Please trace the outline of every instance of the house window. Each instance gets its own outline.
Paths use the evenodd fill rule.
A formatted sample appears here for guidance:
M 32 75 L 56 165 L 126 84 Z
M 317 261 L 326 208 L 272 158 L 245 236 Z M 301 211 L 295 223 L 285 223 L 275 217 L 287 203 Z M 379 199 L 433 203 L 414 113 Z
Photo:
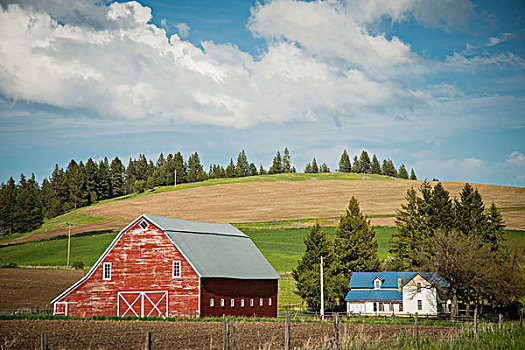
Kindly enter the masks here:
M 385 311 L 384 308 L 384 303 L 379 303 L 379 312 L 381 312 Z
M 181 276 L 181 262 L 179 261 L 173 261 L 173 278 L 180 278 Z
M 270 306 L 271 308 L 272 304 L 272 300 L 270 297 L 268 300 L 268 306 Z
M 260 307 L 264 306 L 263 305 L 263 298 L 260 298 Z
M 403 312 L 403 303 L 399 303 L 399 312 Z
M 220 306 L 223 308 L 225 305 L 224 299 L 221 299 L 220 302 Z
M 375 289 L 380 289 L 381 285 L 381 281 L 378 279 L 376 280 L 375 281 Z
M 111 280 L 111 263 L 104 263 L 103 266 L 103 280 Z
M 244 308 L 245 304 L 245 303 L 244 299 L 241 299 L 240 302 L 241 308 Z
M 418 311 L 421 311 L 422 309 L 422 300 L 417 300 L 417 307 Z
M 421 282 L 417 282 L 416 284 L 417 288 L 417 292 L 421 292 L 421 288 L 422 286 Z
M 233 299 L 231 299 L 231 308 L 234 308 L 235 300 Z
M 145 229 L 149 226 L 147 222 L 143 220 L 140 224 L 140 227 L 143 229 Z
M 213 308 L 214 306 L 214 300 L 212 297 L 210 300 L 210 307 Z
M 250 299 L 250 307 L 254 307 L 254 299 Z

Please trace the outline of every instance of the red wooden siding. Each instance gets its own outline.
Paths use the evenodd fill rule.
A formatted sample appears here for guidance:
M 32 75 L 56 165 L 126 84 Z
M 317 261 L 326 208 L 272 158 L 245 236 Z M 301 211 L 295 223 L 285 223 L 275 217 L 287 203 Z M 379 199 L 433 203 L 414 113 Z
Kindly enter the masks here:
M 177 316 L 190 315 L 199 310 L 199 277 L 193 269 L 165 234 L 151 224 L 144 230 L 139 225 L 140 221 L 123 233 L 116 244 L 88 279 L 60 300 L 58 302 L 68 302 L 68 315 L 73 316 L 87 317 L 97 315 L 117 315 L 117 304 L 121 314 L 127 310 L 127 315 L 134 315 L 132 308 L 140 316 L 142 303 L 145 316 L 149 313 L 153 316 L 166 312 L 165 299 L 161 300 L 163 291 L 167 291 L 167 316 Z M 181 278 L 172 278 L 172 263 L 176 260 L 181 261 Z M 103 280 L 103 269 L 104 263 L 111 263 L 111 280 Z M 143 292 L 152 292 L 149 296 Z M 132 304 L 135 299 L 137 304 Z M 126 303 L 131 305 L 131 310 Z
M 201 316 L 205 317 L 208 316 L 220 317 L 224 315 L 251 317 L 277 317 L 277 302 L 278 280 L 243 280 L 220 278 L 202 278 L 201 293 Z M 210 307 L 210 299 L 214 298 L 214 307 Z M 254 303 L 253 307 L 250 306 L 250 299 L 254 299 Z M 260 298 L 263 298 L 263 307 L 260 306 Z M 221 307 L 220 302 L 224 298 L 224 307 Z M 234 299 L 234 308 L 231 307 L 231 299 Z M 241 307 L 241 299 L 244 299 L 244 307 Z M 271 307 L 269 304 L 269 299 L 271 299 Z

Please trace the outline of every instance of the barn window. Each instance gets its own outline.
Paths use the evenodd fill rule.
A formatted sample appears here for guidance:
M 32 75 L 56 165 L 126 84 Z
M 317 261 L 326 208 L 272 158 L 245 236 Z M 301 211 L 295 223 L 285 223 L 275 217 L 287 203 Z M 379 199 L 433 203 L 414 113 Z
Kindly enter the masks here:
M 260 307 L 264 306 L 263 305 L 263 298 L 260 298 Z
M 181 277 L 181 262 L 179 261 L 173 261 L 173 278 L 177 278 Z
M 270 297 L 268 300 L 268 306 L 270 306 L 271 308 L 272 304 L 272 300 Z
M 231 299 L 231 308 L 234 308 L 235 300 L 233 299 Z
M 245 304 L 244 299 L 242 299 L 240 300 L 241 306 L 241 308 L 244 308 Z
M 221 299 L 220 302 L 220 306 L 222 307 L 226 306 L 225 305 L 224 299 Z
M 149 226 L 147 222 L 143 220 L 140 224 L 140 226 L 144 229 L 145 229 Z
M 250 307 L 254 307 L 254 299 L 250 299 Z
M 417 288 L 417 292 L 421 292 L 422 283 L 421 282 L 417 282 L 416 284 Z
M 210 307 L 213 308 L 214 306 L 214 300 L 212 297 L 210 300 Z
M 417 307 L 418 311 L 421 311 L 422 309 L 422 300 L 417 300 Z
M 103 280 L 111 280 L 111 263 L 104 263 L 103 266 Z

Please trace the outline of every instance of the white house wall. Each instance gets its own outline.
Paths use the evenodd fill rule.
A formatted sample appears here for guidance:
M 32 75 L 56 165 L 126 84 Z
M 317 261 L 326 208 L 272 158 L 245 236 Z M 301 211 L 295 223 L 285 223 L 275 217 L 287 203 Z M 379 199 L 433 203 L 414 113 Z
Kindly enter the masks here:
M 437 314 L 437 297 L 435 288 L 428 288 L 422 287 L 419 292 L 416 286 L 404 286 L 402 294 L 403 296 L 403 307 L 404 313 L 414 314 L 414 313 L 418 312 L 418 314 Z M 418 311 L 418 300 L 422 300 L 422 309 Z

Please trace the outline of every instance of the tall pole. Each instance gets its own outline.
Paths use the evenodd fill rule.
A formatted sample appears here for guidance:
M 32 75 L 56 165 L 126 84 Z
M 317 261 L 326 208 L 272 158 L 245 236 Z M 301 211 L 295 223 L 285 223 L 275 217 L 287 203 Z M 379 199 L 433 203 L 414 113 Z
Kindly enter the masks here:
M 71 223 L 66 223 L 68 226 L 68 245 L 67 262 L 67 268 L 69 268 L 70 254 L 70 240 L 71 234 L 70 236 L 71 230 Z
M 177 182 L 177 171 L 175 168 L 174 179 L 174 186 L 176 186 Z
M 320 316 L 321 314 L 321 319 L 324 320 L 324 293 L 323 289 L 324 285 L 323 276 L 323 258 L 321 255 L 320 270 L 320 285 L 321 305 Z

